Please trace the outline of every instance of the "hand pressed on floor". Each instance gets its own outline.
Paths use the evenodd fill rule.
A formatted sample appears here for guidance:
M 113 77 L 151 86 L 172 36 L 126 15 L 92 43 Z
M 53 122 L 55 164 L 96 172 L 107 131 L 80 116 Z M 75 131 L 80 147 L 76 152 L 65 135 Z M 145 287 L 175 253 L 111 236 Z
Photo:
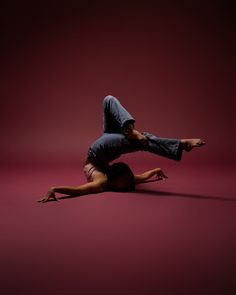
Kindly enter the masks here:
M 155 180 L 164 180 L 168 178 L 164 173 L 162 169 L 161 168 L 157 168 L 155 169 L 156 171 L 156 175 Z
M 49 201 L 60 201 L 56 198 L 55 193 L 53 190 L 54 189 L 50 189 L 47 193 L 46 196 L 38 200 L 38 202 L 45 203 Z

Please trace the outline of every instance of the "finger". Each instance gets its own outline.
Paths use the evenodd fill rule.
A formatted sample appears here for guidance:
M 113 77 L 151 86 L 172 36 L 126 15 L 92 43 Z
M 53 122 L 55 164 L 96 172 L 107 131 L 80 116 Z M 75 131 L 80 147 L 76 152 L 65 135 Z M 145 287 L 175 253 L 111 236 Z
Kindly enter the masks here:
M 165 178 L 169 178 L 163 173 L 165 172 L 161 171 L 161 176 Z
M 58 200 L 55 194 L 51 194 L 49 198 L 54 201 L 58 201 Z
M 163 176 L 163 172 L 162 174 L 159 170 L 159 172 L 157 172 L 156 177 L 158 178 L 162 178 Z
M 162 180 L 166 180 L 168 177 L 167 176 L 163 174 L 164 175 L 159 175 L 159 179 Z
M 43 198 L 45 199 L 41 202 L 45 203 L 49 201 L 49 198 L 47 197 L 48 198 Z

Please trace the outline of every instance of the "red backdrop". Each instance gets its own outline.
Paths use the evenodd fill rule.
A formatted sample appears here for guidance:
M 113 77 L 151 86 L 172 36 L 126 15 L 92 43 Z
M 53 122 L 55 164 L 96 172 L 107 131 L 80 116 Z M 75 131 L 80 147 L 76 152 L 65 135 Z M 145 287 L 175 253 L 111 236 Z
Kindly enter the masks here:
M 188 1 L 172 3 L 168 0 L 161 3 L 148 2 L 96 1 L 80 4 L 51 4 L 33 1 L 33 3 L 8 4 L 2 11 L 3 16 L 2 77 L 1 124 L 2 132 L 1 149 L 2 161 L 6 163 L 50 161 L 75 161 L 84 156 L 88 146 L 102 131 L 101 118 L 101 103 L 104 95 L 111 94 L 119 98 L 136 118 L 137 128 L 167 137 L 202 137 L 206 139 L 207 145 L 204 155 L 196 154 L 195 160 L 230 163 L 235 160 L 235 139 L 233 135 L 234 108 L 233 87 L 233 44 L 234 20 L 227 3 L 211 1 Z

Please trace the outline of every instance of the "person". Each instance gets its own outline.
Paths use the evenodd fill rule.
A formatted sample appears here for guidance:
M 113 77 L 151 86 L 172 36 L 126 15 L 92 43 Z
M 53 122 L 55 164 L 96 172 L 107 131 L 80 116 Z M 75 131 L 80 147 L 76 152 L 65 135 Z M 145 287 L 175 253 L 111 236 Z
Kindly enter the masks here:
M 89 148 L 83 168 L 85 175 L 87 179 L 87 183 L 77 186 L 55 186 L 50 188 L 45 196 L 38 201 L 44 203 L 51 201 L 58 201 L 56 193 L 64 194 L 73 197 L 89 194 L 100 193 L 106 191 L 117 191 L 121 192 L 134 191 L 136 186 L 143 183 L 154 181 L 165 180 L 167 177 L 161 168 L 157 168 L 150 170 L 138 175 L 134 175 L 131 169 L 126 163 L 121 162 L 111 163 L 123 154 L 128 153 L 142 151 L 153 153 L 176 161 L 181 161 L 183 151 L 189 152 L 194 148 L 203 146 L 206 142 L 199 138 L 183 139 L 165 138 L 159 137 L 148 132 L 140 132 L 135 127 L 135 120 L 129 112 L 124 107 L 116 97 L 109 95 L 103 99 L 103 135 L 95 141 Z

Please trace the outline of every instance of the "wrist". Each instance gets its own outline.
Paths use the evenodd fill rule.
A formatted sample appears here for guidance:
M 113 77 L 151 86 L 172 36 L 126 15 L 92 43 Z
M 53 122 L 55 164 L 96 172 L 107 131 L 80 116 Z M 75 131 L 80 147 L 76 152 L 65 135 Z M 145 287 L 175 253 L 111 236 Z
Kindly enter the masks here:
M 51 187 L 50 190 L 51 193 L 55 193 L 55 191 L 56 187 Z

